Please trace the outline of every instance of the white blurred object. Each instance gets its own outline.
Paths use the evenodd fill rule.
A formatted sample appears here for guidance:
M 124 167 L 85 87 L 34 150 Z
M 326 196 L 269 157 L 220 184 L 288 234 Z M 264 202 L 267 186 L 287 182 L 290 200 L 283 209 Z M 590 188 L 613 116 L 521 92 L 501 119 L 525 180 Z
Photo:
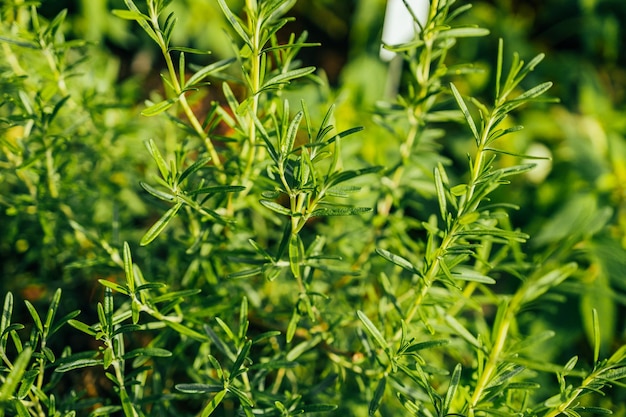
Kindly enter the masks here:
M 407 8 L 403 0 L 388 0 L 385 15 L 382 37 L 383 44 L 390 45 L 398 45 L 409 41 L 413 39 L 415 34 L 419 32 L 420 28 Z M 406 4 L 410 7 L 422 27 L 427 19 L 430 5 L 428 0 L 406 0 Z M 396 54 L 386 49 L 381 46 L 380 57 L 385 61 L 391 61 Z
M 546 145 L 537 142 L 533 142 L 526 151 L 526 154 L 536 157 L 537 158 L 523 160 L 524 163 L 535 163 L 535 168 L 525 174 L 528 180 L 536 184 L 542 183 L 550 173 L 552 168 L 552 152 Z

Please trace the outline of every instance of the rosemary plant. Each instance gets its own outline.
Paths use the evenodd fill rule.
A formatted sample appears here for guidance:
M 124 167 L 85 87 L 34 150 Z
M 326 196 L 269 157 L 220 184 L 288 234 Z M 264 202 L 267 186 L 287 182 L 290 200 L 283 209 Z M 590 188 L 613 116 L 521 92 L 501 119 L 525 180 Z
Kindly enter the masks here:
M 232 57 L 212 58 L 209 51 L 177 44 L 177 14 L 168 0 L 123 0 L 126 8 L 111 10 L 112 17 L 140 28 L 159 54 L 160 85 L 142 105 L 137 94 L 125 103 L 114 70 L 101 69 L 107 53 L 82 40 L 67 40 L 66 10 L 47 20 L 36 2 L 15 0 L 2 5 L 0 80 L 0 165 L 2 226 L 20 254 L 40 248 L 31 258 L 41 279 L 57 286 L 47 302 L 31 284 L 16 303 L 16 287 L 5 283 L 0 328 L 0 416 L 290 416 L 294 415 L 537 416 L 623 414 L 617 389 L 626 375 L 626 346 L 606 346 L 599 304 L 586 309 L 592 342 L 564 360 L 566 339 L 550 318 L 550 308 L 568 302 L 562 289 L 582 274 L 589 258 L 579 251 L 609 220 L 601 212 L 587 234 L 569 234 L 567 244 L 535 254 L 531 237 L 508 216 L 520 207 L 505 191 L 531 171 L 539 157 L 513 152 L 507 144 L 522 132 L 516 116 L 530 105 L 546 108 L 556 101 L 544 98 L 553 83 L 536 80 L 543 54 L 526 61 L 499 41 L 487 99 L 471 89 L 481 65 L 460 62 L 459 44 L 488 40 L 489 30 L 461 22 L 471 19 L 471 6 L 450 0 L 432 1 L 424 23 L 408 7 L 416 26 L 415 38 L 401 45 L 385 45 L 402 60 L 403 72 L 396 98 L 379 104 L 364 126 L 347 126 L 322 73 L 300 61 L 302 49 L 320 47 L 305 33 L 288 33 L 296 0 L 215 1 L 232 43 Z M 385 155 L 383 166 L 368 163 L 355 145 L 372 132 L 381 135 L 375 151 Z M 466 163 L 456 158 L 451 146 L 462 148 Z M 316 90 L 316 100 L 303 92 Z

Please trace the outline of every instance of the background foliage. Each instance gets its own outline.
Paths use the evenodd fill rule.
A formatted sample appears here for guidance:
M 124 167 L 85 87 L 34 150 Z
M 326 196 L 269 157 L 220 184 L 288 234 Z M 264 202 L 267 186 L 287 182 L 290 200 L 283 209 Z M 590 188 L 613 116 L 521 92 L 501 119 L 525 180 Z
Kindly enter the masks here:
M 479 70 L 433 78 L 432 103 L 418 100 L 422 85 L 405 72 L 399 86 L 409 108 L 425 112 L 416 125 L 426 133 L 407 148 L 412 126 L 401 119 L 393 96 L 386 95 L 388 68 L 378 57 L 384 1 L 298 1 L 286 15 L 296 17 L 276 33 L 279 44 L 292 44 L 261 64 L 244 48 L 240 33 L 227 24 L 220 2 L 172 1 L 161 17 L 162 26 L 171 10 L 178 20 L 168 45 L 187 48 L 182 67 L 179 50 L 164 49 L 133 20 L 124 1 L 43 1 L 41 5 L 14 0 L 2 6 L 0 78 L 0 289 L 4 302 L 0 341 L 3 363 L 0 396 L 6 415 L 106 414 L 193 415 L 216 408 L 217 415 L 238 415 L 252 402 L 269 416 L 308 412 L 444 415 L 448 412 L 541 415 L 558 411 L 599 413 L 598 406 L 624 416 L 623 363 L 626 254 L 626 150 L 624 26 L 626 11 L 618 1 L 477 2 L 453 24 L 489 28 L 489 37 L 459 38 L 446 55 L 446 66 L 473 63 Z M 521 159 L 508 154 L 551 156 L 492 191 L 489 202 L 515 204 L 519 210 L 506 209 L 510 220 L 497 219 L 499 229 L 531 236 L 527 239 L 466 239 L 487 249 L 470 259 L 459 257 L 462 292 L 445 282 L 426 287 L 425 307 L 410 309 L 414 289 L 433 263 L 428 250 L 446 240 L 446 209 L 460 203 L 453 187 L 479 174 L 466 161 L 478 157 L 467 122 L 457 112 L 465 101 L 479 126 L 479 103 L 493 103 L 499 39 L 503 39 L 505 75 L 515 50 L 527 62 L 541 52 L 547 56 L 520 84 L 525 90 L 552 80 L 549 94 L 560 102 L 533 104 L 511 114 L 505 125 L 525 127 L 497 143 L 503 152 L 492 169 L 515 167 Z M 559 287 L 536 299 L 527 283 L 548 275 Z M 505 357 L 494 353 L 501 322 L 511 322 Z M 498 367 L 479 402 L 476 390 L 492 356 Z M 200 88 L 187 102 L 158 107 L 185 86 Z M 577 399 L 577 386 L 594 391 L 609 382 L 604 395 Z M 235 15 L 245 18 L 243 2 L 226 2 Z M 410 56 L 404 68 L 419 69 L 420 60 Z M 204 127 L 213 132 L 213 146 L 201 136 Z M 266 64 L 265 85 L 253 77 Z M 308 141 L 310 154 L 291 152 Z M 211 55 L 195 54 L 190 48 L 213 51 Z M 448 83 L 453 82 L 460 94 L 455 98 Z M 23 374 L 26 385 L 11 379 Z M 193 113 L 202 127 L 188 121 Z M 26 399 L 22 407 L 9 399 Z

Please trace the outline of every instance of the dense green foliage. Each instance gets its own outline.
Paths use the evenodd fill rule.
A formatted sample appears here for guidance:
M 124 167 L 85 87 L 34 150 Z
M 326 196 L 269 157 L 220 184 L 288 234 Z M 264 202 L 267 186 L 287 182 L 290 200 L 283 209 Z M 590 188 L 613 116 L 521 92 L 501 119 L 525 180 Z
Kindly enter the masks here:
M 399 55 L 390 65 L 378 59 L 384 1 L 214 0 L 81 1 L 78 11 L 72 2 L 9 0 L 0 5 L 0 387 L 0 416 L 340 415 L 487 416 L 625 415 L 626 324 L 622 318 L 626 301 L 626 119 L 623 115 L 626 73 L 622 7 L 611 1 L 581 1 L 571 8 L 555 0 L 538 6 L 483 2 L 432 1 L 427 19 L 413 41 L 388 47 Z M 579 23 L 580 33 L 569 33 L 570 19 Z

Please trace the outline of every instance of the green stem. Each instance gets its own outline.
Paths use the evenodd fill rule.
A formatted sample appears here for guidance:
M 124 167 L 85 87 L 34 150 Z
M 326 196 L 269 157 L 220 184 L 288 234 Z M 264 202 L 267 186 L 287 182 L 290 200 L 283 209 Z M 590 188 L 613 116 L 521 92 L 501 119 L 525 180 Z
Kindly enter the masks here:
M 166 43 L 162 35 L 159 25 L 158 18 L 158 14 L 155 8 L 151 6 L 150 11 L 151 22 L 155 33 L 159 41 L 159 45 L 167 66 L 171 82 L 182 109 L 197 135 L 204 139 L 205 145 L 214 164 L 222 172 L 223 166 L 215 147 L 211 139 L 207 134 L 191 108 L 188 102 L 180 84 L 177 73 Z
M 247 144 L 248 148 L 246 154 L 246 165 L 241 180 L 245 186 L 251 174 L 254 161 L 256 157 L 256 125 L 253 117 L 257 115 L 259 106 L 259 92 L 261 85 L 261 65 L 262 45 L 260 45 L 261 27 L 258 21 L 251 20 L 250 24 L 254 27 L 252 40 L 253 44 L 253 48 L 251 61 L 250 78 L 251 82 L 250 89 L 250 93 L 252 96 L 252 101 L 250 110 L 250 114 L 248 118 L 248 139 Z
M 587 387 L 593 383 L 596 378 L 595 373 L 585 378 L 581 384 L 581 386 L 573 391 L 569 398 L 562 403 L 544 416 L 545 417 L 556 417 L 564 413 L 574 402 L 578 397 L 586 391 L 588 391 Z
M 50 194 L 50 196 L 54 199 L 58 198 L 59 194 L 57 186 L 55 179 L 56 171 L 54 165 L 54 160 L 51 147 L 48 147 L 45 152 L 46 164 L 47 179 L 48 187 Z
M 416 296 L 410 309 L 405 318 L 407 324 L 413 319 L 419 308 L 428 290 L 436 279 L 440 268 L 440 264 L 448 252 L 448 249 L 452 247 L 459 237 L 458 233 L 466 227 L 460 221 L 461 216 L 467 211 L 475 210 L 478 202 L 470 206 L 469 204 L 473 197 L 479 177 L 484 168 L 483 166 L 485 162 L 484 155 L 484 147 L 489 135 L 493 119 L 491 116 L 486 126 L 482 131 L 480 141 L 476 153 L 476 159 L 474 164 L 472 164 L 472 171 L 465 198 L 459 206 L 458 213 L 450 229 L 446 234 L 435 254 L 432 256 L 430 265 L 426 265 L 427 268 L 420 283 L 420 290 Z
M 420 282 L 420 289 L 413 301 L 411 308 L 405 318 L 407 324 L 411 322 L 419 309 L 428 291 L 436 279 L 438 273 L 440 268 L 440 264 L 444 257 L 447 251 L 457 239 L 456 235 L 461 227 L 457 221 L 455 223 L 450 232 L 445 237 L 440 246 L 437 250 L 430 266 L 427 270 Z
M 503 319 L 497 331 L 495 340 L 486 364 L 474 390 L 470 402 L 470 417 L 474 415 L 474 410 L 478 404 L 484 392 L 496 371 L 508 337 L 508 332 L 513 320 L 518 306 L 517 302 L 512 301 L 510 305 L 506 306 L 507 310 Z

